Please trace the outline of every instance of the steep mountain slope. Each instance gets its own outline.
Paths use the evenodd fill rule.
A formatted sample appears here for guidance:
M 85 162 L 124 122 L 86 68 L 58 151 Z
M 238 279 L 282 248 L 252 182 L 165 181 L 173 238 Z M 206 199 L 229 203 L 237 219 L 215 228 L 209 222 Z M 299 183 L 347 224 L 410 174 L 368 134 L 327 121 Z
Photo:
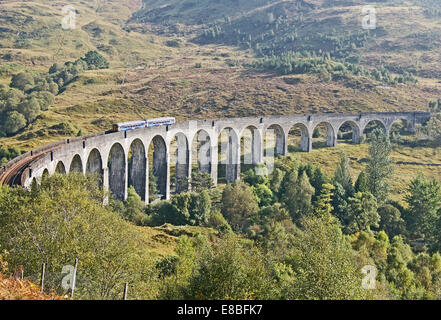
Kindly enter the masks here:
M 201 30 L 194 40 L 199 44 L 218 43 L 241 46 L 243 48 L 252 48 L 260 55 L 278 55 L 291 51 L 302 52 L 306 51 L 317 54 L 329 53 L 332 58 L 345 58 L 349 61 L 356 61 L 371 67 L 382 65 L 392 72 L 399 73 L 409 72 L 427 78 L 441 78 L 441 72 L 437 66 L 441 60 L 439 49 L 441 44 L 441 1 L 418 1 L 388 0 L 378 2 L 354 0 L 350 1 L 308 0 L 278 1 L 191 1 L 156 1 L 144 0 L 143 8 L 135 14 L 131 21 L 161 23 L 164 27 L 178 25 L 174 29 L 179 30 L 179 24 L 193 26 L 195 30 Z M 367 30 L 362 28 L 362 22 L 369 12 L 362 9 L 367 5 L 376 5 L 376 29 Z

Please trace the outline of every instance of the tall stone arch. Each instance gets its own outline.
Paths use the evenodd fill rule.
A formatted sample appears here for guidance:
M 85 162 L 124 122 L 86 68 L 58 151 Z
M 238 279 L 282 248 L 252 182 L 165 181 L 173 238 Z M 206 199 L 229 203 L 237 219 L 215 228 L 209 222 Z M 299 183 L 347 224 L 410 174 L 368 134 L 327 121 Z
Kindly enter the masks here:
M 238 135 L 233 128 L 227 127 L 220 130 L 218 138 L 219 147 L 220 151 L 219 154 L 220 160 L 219 165 L 225 166 L 225 178 L 227 183 L 234 182 L 240 178 L 240 143 Z
M 243 149 L 243 161 L 240 162 L 245 165 L 255 165 L 259 164 L 263 162 L 263 144 L 261 135 L 257 127 L 253 125 L 249 125 L 242 131 L 240 145 L 241 143 L 241 155 Z
M 55 171 L 56 173 L 61 174 L 66 174 L 66 171 L 64 163 L 62 161 L 58 161 Z
M 153 156 L 152 171 L 157 180 L 157 185 L 158 189 L 161 199 L 169 199 L 169 176 L 168 178 L 169 170 L 168 163 L 169 159 L 167 146 L 165 141 L 163 137 L 157 134 L 152 140 L 149 146 L 153 143 Z
M 372 123 L 376 122 L 380 124 L 384 132 L 384 133 L 388 133 L 388 126 L 390 130 L 390 128 L 384 120 L 379 118 L 373 118 L 365 122 L 364 126 L 362 127 L 360 131 L 361 131 L 361 135 L 364 135 L 365 133 L 366 128 Z
M 267 141 L 264 146 L 265 150 L 268 150 L 268 145 L 267 147 L 268 142 L 267 138 L 272 136 L 268 135 L 271 134 L 275 138 L 274 145 L 274 155 L 286 155 L 286 137 L 285 132 L 281 125 L 277 124 L 270 124 L 266 129 L 264 135 L 264 139 Z M 270 155 L 265 155 L 268 156 L 272 156 Z
M 202 172 L 211 173 L 212 171 L 212 155 L 211 144 L 212 144 L 210 136 L 208 132 L 202 129 L 198 130 L 193 139 L 193 143 L 192 143 L 196 157 L 193 157 L 193 160 L 197 158 L 198 170 Z
M 99 182 L 101 185 L 104 183 L 103 178 L 103 164 L 101 154 L 99 150 L 95 148 L 89 154 L 88 159 L 86 165 L 86 174 L 93 174 L 97 175 Z
M 73 158 L 71 162 L 69 171 L 70 173 L 73 172 L 83 173 L 83 164 L 81 158 L 79 154 L 76 154 Z
M 392 131 L 393 126 L 399 123 L 400 122 L 404 124 L 405 130 L 406 130 L 410 133 L 415 133 L 416 129 L 415 128 L 415 121 L 414 123 L 413 119 L 409 119 L 409 117 L 399 117 L 392 120 L 389 125 L 389 128 L 386 128 L 388 132 Z
M 355 143 L 360 143 L 361 141 L 361 136 L 362 136 L 360 127 L 358 123 L 352 120 L 348 120 L 343 122 L 337 126 L 337 134 L 338 136 L 338 132 L 345 126 L 348 125 L 351 127 L 352 131 L 352 142 Z
M 312 149 L 312 134 L 304 123 L 300 122 L 297 123 L 296 123 L 288 130 L 288 134 L 292 131 L 298 129 L 300 132 L 300 149 L 305 152 L 310 152 Z
M 324 125 L 326 129 L 326 145 L 329 147 L 335 147 L 337 143 L 337 133 L 336 131 L 330 122 L 324 121 L 322 121 L 318 123 L 313 127 L 312 132 L 314 135 L 314 131 L 321 125 Z
M 176 192 L 179 193 L 188 190 L 188 181 L 190 177 L 191 173 L 190 160 L 190 150 L 189 143 L 187 137 L 184 133 L 180 132 L 175 135 L 176 141 L 176 175 L 175 173 Z
M 147 192 L 146 188 L 147 184 L 147 157 L 145 148 L 143 142 L 139 139 L 135 139 L 131 144 L 129 149 L 128 166 L 129 173 L 128 176 L 128 185 L 133 187 L 142 200 L 146 202 L 147 196 Z
M 116 199 L 123 201 L 126 197 L 126 158 L 124 150 L 120 143 L 115 143 L 110 150 L 108 160 L 109 187 L 110 191 Z

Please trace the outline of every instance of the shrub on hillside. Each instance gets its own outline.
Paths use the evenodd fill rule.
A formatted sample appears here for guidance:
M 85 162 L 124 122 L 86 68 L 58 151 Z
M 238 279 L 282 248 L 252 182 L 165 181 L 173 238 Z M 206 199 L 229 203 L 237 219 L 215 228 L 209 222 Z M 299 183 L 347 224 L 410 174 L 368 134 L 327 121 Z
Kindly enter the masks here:
M 180 47 L 180 41 L 175 39 L 171 40 L 166 41 L 166 45 L 170 47 Z
M 26 126 L 26 118 L 20 113 L 16 111 L 13 111 L 7 114 L 3 124 L 3 129 L 5 130 L 6 134 L 15 134 Z
M 105 57 L 96 51 L 91 51 L 87 52 L 84 58 L 82 58 L 87 64 L 89 70 L 101 69 L 105 69 L 109 68 L 109 64 Z

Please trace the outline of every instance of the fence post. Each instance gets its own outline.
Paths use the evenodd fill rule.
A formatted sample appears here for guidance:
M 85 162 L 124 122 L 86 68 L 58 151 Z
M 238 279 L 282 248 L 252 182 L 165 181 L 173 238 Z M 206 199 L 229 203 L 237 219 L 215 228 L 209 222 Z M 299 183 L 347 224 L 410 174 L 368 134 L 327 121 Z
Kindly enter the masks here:
M 24 277 L 24 272 L 23 268 L 21 268 L 20 273 L 20 280 L 23 281 Z
M 128 283 L 126 281 L 123 294 L 123 300 L 127 300 Z
M 72 278 L 71 296 L 72 299 L 74 295 L 75 286 L 76 282 L 76 274 L 77 270 L 78 260 L 79 259 L 75 258 L 74 270 Z
M 42 266 L 41 272 L 41 276 L 40 285 L 41 289 L 40 289 L 42 293 L 44 290 L 44 286 L 45 270 L 45 263 L 43 263 Z

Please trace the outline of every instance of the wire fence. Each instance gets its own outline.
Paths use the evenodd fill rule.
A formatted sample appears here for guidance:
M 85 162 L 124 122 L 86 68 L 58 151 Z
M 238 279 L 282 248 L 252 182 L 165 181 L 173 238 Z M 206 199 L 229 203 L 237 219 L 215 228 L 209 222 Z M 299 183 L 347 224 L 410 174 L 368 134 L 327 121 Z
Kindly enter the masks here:
M 39 283 L 40 292 L 45 293 L 51 292 L 68 299 L 75 299 L 77 288 L 86 288 L 92 286 L 95 284 L 78 270 L 78 259 L 76 258 L 73 265 L 65 265 L 60 272 L 48 272 L 46 263 L 42 263 L 40 273 L 36 275 L 26 275 L 23 267 L 19 267 L 14 273 L 14 277 L 23 281 L 28 280 L 35 284 Z M 129 283 L 125 281 L 121 295 L 121 300 L 128 300 L 128 295 Z

